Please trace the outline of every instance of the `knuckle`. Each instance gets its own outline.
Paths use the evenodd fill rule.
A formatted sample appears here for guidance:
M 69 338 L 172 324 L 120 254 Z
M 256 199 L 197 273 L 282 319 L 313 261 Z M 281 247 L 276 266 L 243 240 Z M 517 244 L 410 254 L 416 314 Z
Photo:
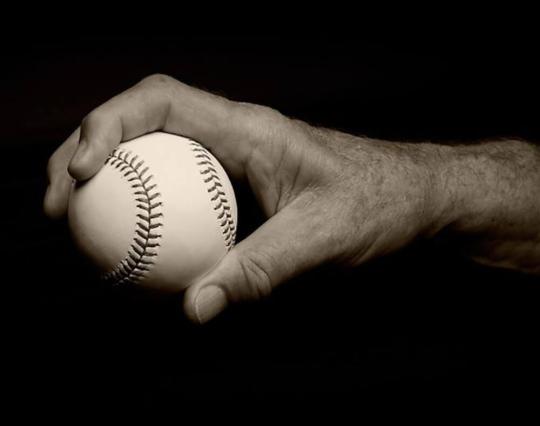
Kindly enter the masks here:
M 106 114 L 104 113 L 98 108 L 94 110 L 84 117 L 81 123 L 81 131 L 86 131 L 90 128 L 99 127 L 107 118 Z
M 246 115 L 250 116 L 259 120 L 272 121 L 274 122 L 283 120 L 285 117 L 277 110 L 271 107 L 257 104 L 248 103 L 240 102 L 236 102 L 237 110 Z
M 156 86 L 167 85 L 171 84 L 176 81 L 174 78 L 165 74 L 156 73 L 146 77 L 140 81 L 140 84 L 150 86 Z
M 272 127 L 283 128 L 287 125 L 290 120 L 278 110 L 267 106 L 262 106 L 260 110 L 260 114 L 263 121 L 267 126 Z
M 260 253 L 255 252 L 253 251 L 238 258 L 239 265 L 243 276 L 243 282 L 245 283 L 247 294 L 254 299 L 259 299 L 270 295 L 272 288 L 272 280 L 269 272 L 271 265 L 269 259 Z
M 254 137 L 252 142 L 266 142 L 275 139 L 276 135 L 280 135 L 289 128 L 290 119 L 277 110 L 270 107 L 256 104 L 238 102 L 233 105 L 232 111 L 234 114 L 234 121 L 243 124 Z

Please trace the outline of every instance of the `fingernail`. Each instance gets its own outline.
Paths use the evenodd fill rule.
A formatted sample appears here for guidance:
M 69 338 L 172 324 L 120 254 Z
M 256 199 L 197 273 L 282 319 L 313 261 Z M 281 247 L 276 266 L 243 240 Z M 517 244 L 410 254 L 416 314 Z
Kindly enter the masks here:
M 78 163 L 82 160 L 86 153 L 87 149 L 87 144 L 84 140 L 80 142 L 75 154 L 72 159 L 70 163 L 70 166 L 77 166 L 77 162 Z
M 195 311 L 198 321 L 202 324 L 212 319 L 225 309 L 228 303 L 225 292 L 220 288 L 216 286 L 208 286 L 201 290 L 195 300 Z

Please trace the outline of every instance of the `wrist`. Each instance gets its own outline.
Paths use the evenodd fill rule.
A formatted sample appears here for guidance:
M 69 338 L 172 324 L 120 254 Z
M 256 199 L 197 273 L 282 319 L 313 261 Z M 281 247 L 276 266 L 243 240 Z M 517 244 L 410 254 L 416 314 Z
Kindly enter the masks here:
M 421 218 L 420 225 L 422 234 L 431 237 L 446 229 L 461 232 L 465 232 L 480 228 L 482 224 L 488 222 L 496 207 L 493 194 L 495 190 L 494 186 L 497 179 L 497 169 L 488 163 L 490 159 L 468 146 L 454 146 L 429 143 L 418 143 L 416 144 L 401 144 L 416 167 L 419 185 L 423 189 L 424 201 L 417 210 L 417 214 Z
M 432 145 L 436 153 L 433 170 L 436 183 L 435 190 L 440 213 L 438 224 L 439 229 L 446 228 L 459 233 L 472 234 L 490 234 L 503 228 L 510 230 L 506 225 L 512 225 L 518 219 L 522 225 L 529 221 L 537 221 L 538 211 L 536 197 L 532 196 L 539 188 L 538 153 L 537 148 L 525 142 L 519 141 L 495 141 L 481 144 L 449 146 Z M 521 226 L 513 226 L 514 232 Z
M 481 228 L 482 224 L 487 222 L 494 209 L 493 202 L 493 193 L 496 180 L 496 168 L 491 165 L 488 157 L 469 146 L 463 146 L 431 145 L 434 153 L 432 171 L 434 185 L 432 189 L 434 202 L 436 206 L 433 228 L 436 233 L 443 229 L 448 229 L 452 231 L 466 233 Z
M 425 144 L 425 149 L 430 153 L 428 165 L 430 179 L 428 190 L 428 197 L 431 201 L 431 213 L 429 227 L 429 234 L 434 235 L 445 229 L 452 228 L 459 228 L 463 222 L 467 222 L 470 216 L 474 216 L 472 202 L 475 198 L 477 189 L 473 183 L 474 179 L 469 175 L 471 159 L 463 157 L 459 151 L 459 147 L 434 144 Z

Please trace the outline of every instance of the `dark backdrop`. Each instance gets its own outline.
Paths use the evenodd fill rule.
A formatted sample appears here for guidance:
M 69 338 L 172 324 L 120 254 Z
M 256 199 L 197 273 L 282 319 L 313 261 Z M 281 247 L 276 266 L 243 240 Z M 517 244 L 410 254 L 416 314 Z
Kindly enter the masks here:
M 189 398 L 309 398 L 351 397 L 362 403 L 367 396 L 389 395 L 455 400 L 522 392 L 534 386 L 538 376 L 539 280 L 516 273 L 490 269 L 471 264 L 444 242 L 424 242 L 351 271 L 326 266 L 290 282 L 262 303 L 235 307 L 205 327 L 190 325 L 181 313 L 181 298 L 159 301 L 102 287 L 73 249 L 64 223 L 50 223 L 40 212 L 46 182 L 45 169 L 48 156 L 90 110 L 151 73 L 167 73 L 187 83 L 239 100 L 266 104 L 311 123 L 375 137 L 400 140 L 469 141 L 492 137 L 515 136 L 536 140 L 540 134 L 536 116 L 539 90 L 536 40 L 428 38 L 410 39 L 396 38 L 391 42 L 357 40 L 350 37 L 143 36 L 36 37 L 4 41 L 0 112 L 2 123 L 2 221 L 4 229 L 3 262 L 4 311 L 8 313 L 6 339 L 11 392 L 24 407 L 77 405 L 92 409 L 110 404 L 131 407 L 174 407 Z M 263 220 L 248 190 L 237 185 L 240 237 L 246 235 Z

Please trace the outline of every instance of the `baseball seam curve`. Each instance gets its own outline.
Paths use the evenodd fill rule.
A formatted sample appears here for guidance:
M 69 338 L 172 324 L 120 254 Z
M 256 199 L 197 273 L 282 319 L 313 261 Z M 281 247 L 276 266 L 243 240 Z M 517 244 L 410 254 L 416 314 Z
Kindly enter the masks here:
M 197 142 L 191 141 L 190 145 L 200 170 L 204 182 L 207 186 L 207 190 L 210 195 L 210 199 L 213 204 L 213 208 L 217 215 L 217 219 L 222 233 L 227 251 L 229 251 L 234 245 L 236 237 L 236 225 L 231 213 L 231 207 L 224 191 L 223 185 L 217 171 L 213 160 L 208 150 Z
M 161 219 L 163 215 L 161 211 L 163 203 L 159 200 L 161 195 L 157 190 L 157 185 L 152 181 L 154 176 L 148 173 L 149 169 L 142 159 L 128 151 L 116 149 L 108 157 L 105 164 L 118 170 L 134 190 L 134 194 L 138 209 L 135 234 L 126 257 L 121 261 L 110 271 L 101 277 L 114 285 L 118 285 L 130 283 L 134 284 L 143 278 L 154 263 L 153 258 L 157 257 L 157 251 L 160 245 L 159 241 L 162 236 L 158 231 L 163 225 Z

